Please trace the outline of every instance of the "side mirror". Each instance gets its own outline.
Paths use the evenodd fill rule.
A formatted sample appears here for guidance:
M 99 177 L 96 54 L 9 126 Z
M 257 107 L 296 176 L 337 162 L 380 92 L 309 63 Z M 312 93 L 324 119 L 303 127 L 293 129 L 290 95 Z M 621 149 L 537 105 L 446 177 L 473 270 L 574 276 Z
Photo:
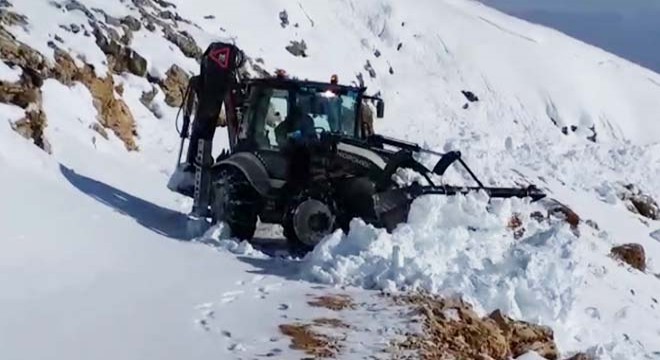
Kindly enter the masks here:
M 378 99 L 376 103 L 376 115 L 379 119 L 384 117 L 384 102 L 382 99 Z

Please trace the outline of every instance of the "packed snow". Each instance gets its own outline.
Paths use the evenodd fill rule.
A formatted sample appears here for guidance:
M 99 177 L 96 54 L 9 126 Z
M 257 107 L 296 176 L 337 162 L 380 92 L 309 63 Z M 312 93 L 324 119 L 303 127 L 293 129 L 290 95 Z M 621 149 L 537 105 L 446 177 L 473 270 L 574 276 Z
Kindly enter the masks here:
M 19 81 L 22 73 L 21 67 L 7 65 L 6 63 L 0 61 L 0 80 L 8 82 L 15 82 Z
M 306 294 L 347 286 L 358 301 L 368 301 L 370 288 L 394 291 L 421 289 L 447 294 L 461 294 L 483 314 L 499 308 L 517 318 L 552 326 L 562 354 L 584 350 L 603 359 L 660 359 L 660 283 L 657 259 L 660 254 L 660 223 L 631 213 L 616 195 L 622 184 L 633 183 L 660 200 L 660 75 L 555 31 L 518 20 L 471 1 L 459 0 L 406 2 L 390 0 L 371 0 L 235 2 L 211 0 L 172 0 L 179 15 L 195 24 L 179 23 L 203 48 L 214 40 L 232 40 L 271 72 L 280 67 L 301 78 L 324 80 L 335 72 L 343 83 L 356 82 L 359 73 L 372 94 L 380 91 L 387 103 L 387 117 L 375 123 L 378 132 L 418 142 L 437 151 L 460 150 L 485 183 L 495 185 L 535 184 L 597 226 L 582 224 L 576 230 L 557 218 L 539 222 L 530 215 L 545 208 L 525 200 L 488 201 L 482 193 L 456 197 L 424 197 L 415 201 L 408 221 L 390 234 L 355 219 L 348 234 L 336 232 L 301 260 L 263 244 L 282 234 L 264 229 L 255 244 L 235 242 L 221 224 L 193 242 L 185 232 L 185 216 L 191 202 L 166 190 L 179 145 L 174 125 L 176 110 L 166 105 L 161 91 L 148 110 L 139 99 L 152 86 L 147 79 L 127 74 L 115 75 L 115 82 L 124 86 L 123 98 L 137 122 L 139 152 L 128 152 L 111 131 L 108 141 L 92 130 L 98 115 L 89 92 L 81 83 L 68 87 L 49 79 L 42 86 L 43 106 L 49 118 L 45 134 L 53 149 L 50 156 L 11 130 L 10 124 L 24 117 L 24 109 L 0 103 L 0 233 L 4 239 L 0 253 L 0 348 L 5 359 L 157 359 L 248 358 L 274 352 L 284 358 L 299 356 L 276 331 L 282 321 L 316 316 L 304 306 Z M 29 24 L 7 27 L 19 39 L 53 60 L 53 39 L 77 61 L 91 63 L 99 76 L 107 75 L 107 61 L 91 36 L 68 31 L 59 25 L 87 26 L 89 14 L 44 0 L 13 0 L 11 10 L 27 16 Z M 198 66 L 159 33 L 143 29 L 134 33 L 133 46 L 148 62 L 150 75 L 161 78 L 173 62 L 192 73 Z M 357 317 L 375 336 L 354 345 L 345 358 L 362 358 L 375 350 L 394 320 L 368 313 Z M 649 267 L 644 274 L 617 262 L 608 255 L 613 245 L 637 242 L 645 246 Z M 132 3 L 120 1 L 80 0 L 82 4 L 116 17 L 141 15 Z M 0 61 L 0 80 L 14 82 L 22 75 L 19 69 Z M 295 57 L 284 49 L 292 41 L 306 40 L 308 57 Z M 450 183 L 469 183 L 463 172 L 451 170 L 443 179 Z M 513 216 L 519 217 L 526 231 L 518 239 L 508 225 Z M 216 150 L 226 145 L 225 131 L 217 131 Z M 480 101 L 470 103 L 460 91 L 474 91 Z M 278 13 L 287 10 L 289 26 L 282 26 Z M 367 60 L 376 73 L 372 78 L 365 68 Z

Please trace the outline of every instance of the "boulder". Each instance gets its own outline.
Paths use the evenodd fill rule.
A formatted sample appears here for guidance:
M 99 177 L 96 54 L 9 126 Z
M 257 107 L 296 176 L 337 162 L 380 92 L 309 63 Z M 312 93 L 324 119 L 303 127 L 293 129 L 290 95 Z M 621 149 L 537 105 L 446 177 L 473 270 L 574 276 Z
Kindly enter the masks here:
M 140 30 L 142 26 L 141 21 L 136 18 L 132 16 L 129 15 L 121 19 L 122 24 L 127 26 L 130 30 L 135 32 Z
M 611 255 L 615 258 L 629 265 L 634 268 L 643 272 L 646 270 L 646 261 L 645 250 L 642 245 L 638 244 L 625 244 L 618 246 L 614 247 L 611 251 Z
M 166 79 L 161 83 L 161 87 L 165 95 L 165 102 L 170 106 L 175 107 L 179 107 L 182 105 L 190 76 L 181 68 L 176 64 L 171 66 L 166 73 Z

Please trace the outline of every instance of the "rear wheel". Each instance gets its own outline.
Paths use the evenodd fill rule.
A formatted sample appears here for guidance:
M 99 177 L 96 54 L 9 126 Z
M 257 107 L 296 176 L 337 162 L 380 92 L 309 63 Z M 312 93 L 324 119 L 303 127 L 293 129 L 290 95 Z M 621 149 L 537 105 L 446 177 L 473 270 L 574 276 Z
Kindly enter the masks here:
M 256 229 L 257 219 L 261 205 L 261 197 L 253 187 L 242 172 L 237 169 L 229 167 L 221 170 L 219 178 L 213 183 L 213 199 L 212 203 L 213 217 L 213 222 L 218 223 L 223 222 L 229 226 L 231 232 L 231 236 L 244 240 L 251 240 L 254 235 Z

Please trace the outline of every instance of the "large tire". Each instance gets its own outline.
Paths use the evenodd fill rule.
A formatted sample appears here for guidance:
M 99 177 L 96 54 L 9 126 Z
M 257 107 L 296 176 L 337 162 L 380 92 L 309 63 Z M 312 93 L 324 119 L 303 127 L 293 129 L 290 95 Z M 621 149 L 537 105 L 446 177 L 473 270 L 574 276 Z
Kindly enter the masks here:
M 288 206 L 282 222 L 284 236 L 286 237 L 290 252 L 295 255 L 303 254 L 312 250 L 322 238 L 332 233 L 336 228 L 336 216 L 332 199 L 321 194 L 314 196 L 310 194 L 295 196 Z M 303 234 L 312 235 L 312 238 L 301 239 L 298 235 L 295 224 L 296 212 L 301 211 L 298 224 L 303 232 Z M 312 231 L 314 235 L 309 232 Z
M 261 208 L 261 197 L 249 182 L 241 171 L 232 167 L 222 169 L 218 178 L 213 184 L 213 197 L 212 201 L 213 219 L 214 223 L 223 222 L 230 227 L 231 236 L 244 240 L 251 240 L 255 233 L 258 215 Z

